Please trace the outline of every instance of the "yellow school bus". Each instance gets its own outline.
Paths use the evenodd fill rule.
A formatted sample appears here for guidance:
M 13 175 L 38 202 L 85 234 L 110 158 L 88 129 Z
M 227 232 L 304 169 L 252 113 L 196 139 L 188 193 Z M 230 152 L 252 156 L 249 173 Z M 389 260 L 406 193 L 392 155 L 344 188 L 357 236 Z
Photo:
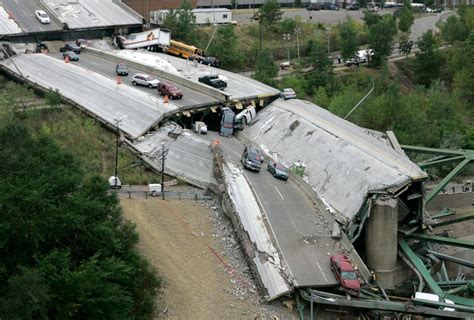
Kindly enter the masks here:
M 178 56 L 187 59 L 190 57 L 197 56 L 202 56 L 203 53 L 202 50 L 193 46 L 182 43 L 177 41 L 171 40 L 170 39 L 170 44 L 169 48 L 166 49 L 166 53 Z

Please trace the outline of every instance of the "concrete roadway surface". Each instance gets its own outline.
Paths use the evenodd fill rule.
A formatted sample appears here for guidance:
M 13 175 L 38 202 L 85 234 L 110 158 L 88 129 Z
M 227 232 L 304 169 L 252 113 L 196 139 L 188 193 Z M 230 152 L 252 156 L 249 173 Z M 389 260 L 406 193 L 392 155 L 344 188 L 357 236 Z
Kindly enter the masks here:
M 18 24 L 23 30 L 23 31 L 28 33 L 33 32 L 41 32 L 62 30 L 63 25 L 56 17 L 51 15 L 44 7 L 40 6 L 39 1 L 23 0 L 0 0 L 0 5 L 4 7 L 8 11 L 12 12 Z M 43 24 L 36 18 L 35 13 L 36 10 L 44 10 L 50 17 L 50 24 Z
M 327 223 L 327 214 L 322 214 L 318 212 L 310 201 L 290 179 L 286 182 L 275 178 L 268 172 L 266 164 L 262 164 L 261 172 L 257 173 L 244 169 L 243 170 L 255 191 L 261 206 L 263 207 L 280 252 L 284 258 L 291 274 L 294 278 L 294 285 L 298 287 L 313 286 L 323 287 L 328 286 L 334 286 L 338 283 L 330 268 L 329 256 L 342 251 L 340 244 L 331 238 L 332 221 Z M 216 132 L 209 132 L 207 136 L 209 140 L 219 139 L 224 151 L 238 166 L 242 167 L 240 160 L 244 146 L 236 137 L 228 138 L 220 137 Z
M 117 75 L 115 71 L 116 62 L 111 61 L 83 51 L 79 56 L 79 61 L 74 63 L 84 68 L 92 71 L 111 79 L 115 80 Z M 214 98 L 180 85 L 179 88 L 183 94 L 183 98 L 181 99 L 172 100 L 172 102 L 180 107 L 186 107 L 206 105 L 216 105 L 220 102 Z M 133 87 L 145 93 L 153 95 L 158 99 L 163 99 L 157 91 L 156 89 L 151 89 L 140 85 L 134 86 L 130 82 L 133 75 L 137 73 L 143 73 L 145 72 L 129 67 L 129 76 L 121 76 L 124 85 Z M 50 53 L 49 55 L 62 60 L 64 56 L 59 51 L 54 53 Z

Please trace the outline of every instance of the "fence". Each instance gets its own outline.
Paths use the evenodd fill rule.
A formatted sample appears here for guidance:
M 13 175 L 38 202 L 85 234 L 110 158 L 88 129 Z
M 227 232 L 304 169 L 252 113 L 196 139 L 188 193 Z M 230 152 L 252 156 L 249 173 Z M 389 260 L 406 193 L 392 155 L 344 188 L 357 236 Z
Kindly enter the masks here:
M 130 199 L 135 198 L 142 198 L 146 199 L 151 198 L 162 198 L 163 200 L 170 199 L 187 200 L 202 201 L 211 200 L 213 197 L 203 195 L 193 192 L 166 191 L 162 192 L 139 191 L 125 190 L 114 190 L 120 198 L 126 198 Z

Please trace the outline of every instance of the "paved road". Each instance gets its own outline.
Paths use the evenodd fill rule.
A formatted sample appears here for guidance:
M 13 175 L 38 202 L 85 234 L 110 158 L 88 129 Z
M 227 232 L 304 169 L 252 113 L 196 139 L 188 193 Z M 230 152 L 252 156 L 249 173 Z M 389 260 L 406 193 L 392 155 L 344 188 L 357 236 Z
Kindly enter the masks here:
M 38 21 L 35 15 L 35 10 L 43 10 L 47 12 L 46 8 L 40 6 L 39 2 L 35 1 L 27 0 L 0 0 L 0 4 L 7 10 L 11 12 L 20 26 L 26 33 L 33 32 L 56 31 L 62 29 L 62 23 L 49 13 L 51 22 L 50 24 L 43 24 Z
M 363 16 L 363 10 L 355 11 L 347 11 L 342 9 L 338 11 L 320 10 L 322 11 L 309 11 L 305 9 L 284 9 L 283 19 L 286 18 L 291 18 L 293 19 L 299 17 L 302 21 L 306 22 L 327 24 L 334 25 L 346 21 L 349 17 L 355 20 L 361 20 Z M 248 24 L 254 22 L 252 18 L 254 13 L 258 11 L 257 9 L 253 10 L 249 9 L 247 10 L 240 10 L 233 13 L 233 20 L 238 21 L 239 24 Z M 394 9 L 386 9 L 378 13 L 380 14 L 389 14 L 393 13 Z
M 310 201 L 304 196 L 299 188 L 290 180 L 286 182 L 276 179 L 268 172 L 264 164 L 260 173 L 244 170 L 245 174 L 256 192 L 259 201 L 264 210 L 279 248 L 294 278 L 295 285 L 300 287 L 309 286 L 332 286 L 337 284 L 329 265 L 329 255 L 339 251 L 339 246 L 330 236 L 332 224 L 325 222 L 323 216 L 315 209 Z M 233 136 L 232 138 L 219 138 L 226 154 L 230 156 L 235 163 L 239 163 L 244 144 Z M 217 134 L 209 133 L 207 139 L 218 138 Z
M 178 111 L 178 107 L 172 103 L 164 104 L 155 97 L 148 95 L 128 86 L 120 86 L 100 75 L 80 67 L 80 62 L 67 64 L 59 60 L 44 54 L 22 54 L 1 62 L 14 72 L 18 71 L 12 64 L 13 59 L 17 68 L 21 70 L 23 76 L 45 88 L 57 88 L 63 96 L 75 102 L 104 121 L 114 125 L 116 118 L 123 118 L 119 128 L 133 138 L 137 138 L 153 127 L 164 115 Z
M 95 55 L 84 52 L 80 54 L 80 60 L 76 63 L 82 67 L 100 74 L 111 79 L 116 79 L 115 67 L 116 63 L 112 61 L 104 59 Z M 207 105 L 216 105 L 220 102 L 216 99 L 193 90 L 186 87 L 181 86 L 180 89 L 183 93 L 183 98 L 179 100 L 173 100 L 173 103 L 179 106 L 184 107 Z M 129 67 L 129 76 L 122 76 L 123 85 L 134 87 L 130 82 L 132 75 L 138 73 L 142 73 L 144 72 Z M 147 94 L 151 94 L 161 100 L 163 99 L 156 90 L 141 86 L 137 86 L 136 89 Z M 50 55 L 62 60 L 62 54 L 57 52 L 55 53 L 50 53 Z
M 411 40 L 416 41 L 424 33 L 430 29 L 434 31 L 438 30 L 436 24 L 439 20 L 444 21 L 451 15 L 455 12 L 450 11 L 446 11 L 448 12 L 439 13 L 431 15 L 425 16 L 415 20 L 411 28 L 411 32 L 410 37 Z

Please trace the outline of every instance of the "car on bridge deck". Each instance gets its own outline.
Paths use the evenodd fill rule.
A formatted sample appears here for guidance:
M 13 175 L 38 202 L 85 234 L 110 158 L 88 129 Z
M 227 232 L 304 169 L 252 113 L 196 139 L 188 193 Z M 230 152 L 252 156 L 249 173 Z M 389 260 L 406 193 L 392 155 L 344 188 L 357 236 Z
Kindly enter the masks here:
M 244 167 L 250 170 L 252 170 L 258 172 L 261 170 L 261 165 L 263 161 L 263 158 L 260 152 L 256 147 L 250 146 L 245 146 L 242 156 L 241 161 Z
M 198 78 L 198 81 L 205 84 L 220 90 L 224 90 L 227 86 L 227 83 L 224 81 L 220 79 L 218 75 L 205 75 Z
M 145 74 L 134 74 L 131 79 L 131 83 L 135 86 L 139 85 L 146 86 L 149 88 L 156 88 L 158 85 L 160 81 L 157 79 L 152 77 L 152 76 Z
M 287 166 L 280 162 L 271 160 L 267 165 L 267 169 L 275 178 L 280 179 L 286 181 L 288 180 L 288 174 L 289 170 Z
M 116 69 L 116 74 L 120 76 L 127 76 L 129 73 L 128 66 L 126 64 L 122 63 L 118 63 L 116 66 L 115 71 Z
M 350 293 L 357 295 L 359 295 L 361 286 L 360 283 L 359 278 L 356 272 L 349 259 L 346 255 L 342 254 L 337 254 L 330 257 L 331 268 L 337 279 L 340 283 L 342 287 Z
M 280 97 L 284 99 L 285 100 L 289 99 L 293 99 L 297 97 L 296 93 L 293 89 L 289 88 L 285 88 L 286 89 L 282 89 L 284 90 L 280 92 Z
M 66 44 L 58 50 L 61 52 L 63 52 L 72 51 L 76 53 L 76 54 L 80 54 L 82 50 L 83 49 L 79 46 L 70 44 Z
M 45 24 L 49 24 L 50 22 L 50 18 L 48 14 L 44 11 L 42 10 L 36 10 L 35 13 L 36 18 L 41 22 L 39 23 Z
M 157 85 L 157 91 L 161 94 L 159 95 L 168 96 L 172 99 L 180 99 L 183 97 L 183 93 L 174 85 L 170 83 L 162 81 Z
M 79 57 L 75 52 L 71 51 L 68 51 L 63 53 L 63 57 L 65 60 L 67 56 L 69 59 L 69 61 L 79 61 Z

